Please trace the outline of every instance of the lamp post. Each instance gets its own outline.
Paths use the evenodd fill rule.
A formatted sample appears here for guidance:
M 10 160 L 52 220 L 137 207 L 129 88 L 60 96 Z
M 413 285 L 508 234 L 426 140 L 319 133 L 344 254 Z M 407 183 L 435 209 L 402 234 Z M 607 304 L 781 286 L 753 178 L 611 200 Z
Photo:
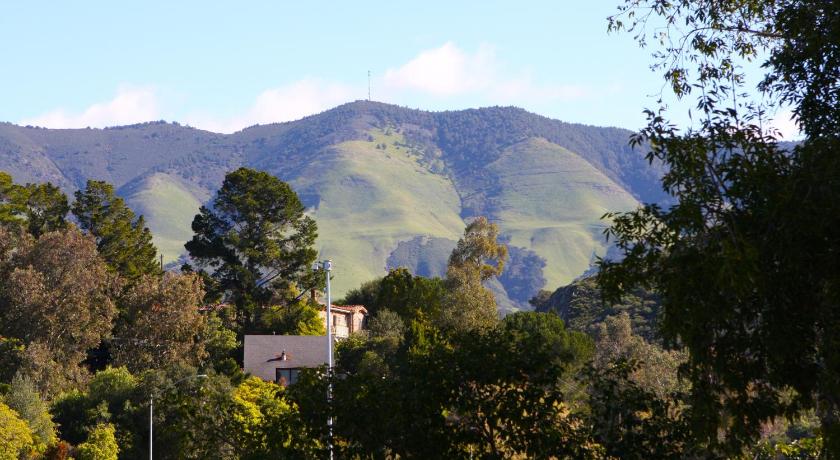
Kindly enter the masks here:
M 326 290 L 326 318 L 327 340 L 328 388 L 327 397 L 329 414 L 327 419 L 328 433 L 328 447 L 330 460 L 333 460 L 333 447 L 332 443 L 333 433 L 333 423 L 331 401 L 332 403 L 332 383 L 333 361 L 333 343 L 332 334 L 331 301 L 330 275 L 332 267 L 332 260 L 324 260 L 326 261 L 316 262 L 313 266 L 313 270 L 322 270 L 325 272 Z
M 154 397 L 154 389 L 150 394 L 149 417 L 149 460 L 153 460 L 153 413 L 154 407 L 153 403 Z M 179 383 L 188 380 L 196 378 L 205 378 L 209 377 L 205 374 L 196 375 L 185 377 L 174 382 L 169 386 L 174 387 Z

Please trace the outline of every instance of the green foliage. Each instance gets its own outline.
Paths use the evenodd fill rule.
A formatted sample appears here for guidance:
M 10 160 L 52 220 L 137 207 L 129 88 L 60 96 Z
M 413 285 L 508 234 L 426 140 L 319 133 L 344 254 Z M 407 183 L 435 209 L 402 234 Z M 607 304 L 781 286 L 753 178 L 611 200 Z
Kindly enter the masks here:
M 187 435 L 177 440 L 189 458 L 231 458 L 252 459 L 275 458 L 315 458 L 314 453 L 317 446 L 309 435 L 307 427 L 301 423 L 296 406 L 285 397 L 284 388 L 271 382 L 265 382 L 256 377 L 250 377 L 234 388 L 224 379 L 217 376 L 210 376 L 193 398 L 175 395 L 166 402 L 175 408 L 172 415 L 178 415 L 168 426 L 175 432 Z
M 261 319 L 262 325 L 264 330 L 279 334 L 290 335 L 326 335 L 326 330 L 324 326 L 324 322 L 319 315 L 319 311 L 314 307 L 304 302 L 297 301 L 283 306 L 271 306 L 264 312 Z
M 722 1 L 704 2 L 627 1 L 610 23 L 614 30 L 632 30 L 643 45 L 654 29 L 659 47 L 655 52 L 656 64 L 678 97 L 697 95 L 696 124 L 685 128 L 670 124 L 664 109 L 648 112 L 649 123 L 632 141 L 649 147 L 646 156 L 667 166 L 662 188 L 678 201 L 667 210 L 651 203 L 631 213 L 609 215 L 614 221 L 608 232 L 626 257 L 621 263 L 602 263 L 601 284 L 613 298 L 635 286 L 653 287 L 662 295 L 661 325 L 665 340 L 685 345 L 690 355 L 685 371 L 693 386 L 690 401 L 693 432 L 714 450 L 736 456 L 759 437 L 762 424 L 817 407 L 828 458 L 840 456 L 840 346 L 835 331 L 840 330 L 836 264 L 839 190 L 836 178 L 840 172 L 840 80 L 836 79 L 840 68 L 840 6 L 835 2 Z M 764 129 L 766 104 L 775 109 L 789 104 L 806 139 L 797 145 L 786 149 L 772 130 Z M 746 79 L 743 60 L 763 59 L 762 106 L 743 95 Z
M 381 278 L 377 278 L 363 283 L 358 288 L 354 288 L 348 291 L 344 298 L 335 302 L 338 305 L 364 305 L 371 312 L 374 307 L 374 304 L 380 288 Z
M 51 411 L 54 421 L 58 424 L 60 438 L 73 444 L 77 444 L 83 442 L 87 435 L 87 427 L 95 424 L 96 415 L 94 413 L 89 399 L 86 394 L 78 390 L 71 390 L 57 396 L 53 401 L 51 407 Z
M 56 441 L 55 425 L 51 419 L 47 405 L 43 400 L 32 382 L 28 379 L 17 374 L 12 381 L 9 392 L 1 399 L 7 406 L 18 413 L 19 417 L 26 422 L 32 432 L 32 438 L 37 450 L 42 451 L 49 445 Z
M 428 322 L 413 321 L 407 329 L 398 315 L 382 308 L 374 317 L 370 337 L 355 336 L 339 343 L 336 373 L 343 376 L 333 381 L 336 444 L 339 457 L 466 458 L 471 454 L 486 458 L 600 458 L 601 449 L 593 440 L 585 420 L 573 411 L 561 388 L 565 378 L 573 376 L 593 354 L 592 341 L 582 334 L 565 330 L 562 320 L 551 314 L 527 313 L 510 315 L 491 329 L 468 331 L 448 339 Z M 323 373 L 302 373 L 299 383 L 289 389 L 292 398 L 300 405 L 303 418 L 323 444 L 327 435 L 323 428 L 328 410 L 322 399 L 327 386 Z
M 618 316 L 611 316 L 596 325 L 595 335 L 596 347 L 595 366 L 601 370 L 620 362 L 632 362 L 637 364 L 627 376 L 633 383 L 660 398 L 676 392 L 687 390 L 687 382 L 680 381 L 678 374 L 679 366 L 686 362 L 687 356 L 683 350 L 664 350 L 657 344 L 648 342 L 645 338 L 632 332 L 630 317 L 625 313 Z
M 445 283 L 446 292 L 442 305 L 439 322 L 446 330 L 459 332 L 492 328 L 498 320 L 498 315 L 495 300 L 491 292 L 482 284 L 491 278 L 498 276 L 502 273 L 507 256 L 507 247 L 503 244 L 498 243 L 499 228 L 482 216 L 470 223 L 450 256 Z
M 126 365 L 133 373 L 148 369 L 158 369 L 176 365 L 196 366 L 205 359 L 206 350 L 199 336 L 204 327 L 204 318 L 199 311 L 204 295 L 202 278 L 195 274 L 179 274 L 167 273 L 162 276 L 142 276 L 121 297 L 121 304 L 124 311 L 115 328 L 111 349 L 115 365 Z
M 499 230 L 497 225 L 490 223 L 486 217 L 477 217 L 465 228 L 463 237 L 459 240 L 449 259 L 448 269 L 463 269 L 476 272 L 481 281 L 500 276 L 504 269 L 508 253 L 507 246 L 498 242 L 499 236 Z
M 25 350 L 25 346 L 20 339 L 3 337 L 0 340 L 0 382 L 10 382 L 18 370 L 21 364 L 22 355 Z
M 88 385 L 88 397 L 96 403 L 103 402 L 107 402 L 110 412 L 115 413 L 120 409 L 123 402 L 129 399 L 136 388 L 138 383 L 137 379 L 132 375 L 126 367 L 109 367 L 104 370 L 97 372 Z
M 27 456 L 34 447 L 32 434 L 31 430 L 25 421 L 21 419 L 17 413 L 4 403 L 0 401 L 0 459 L 5 460 L 18 460 L 19 458 Z
M 777 443 L 762 443 L 750 453 L 750 458 L 758 460 L 775 460 L 779 459 L 792 460 L 815 460 L 824 458 L 824 442 L 821 436 L 810 438 L 804 438 L 795 440 L 788 443 L 779 442 Z
M 19 226 L 36 238 L 47 232 L 63 229 L 66 225 L 65 218 L 69 210 L 67 198 L 59 188 L 50 183 L 18 185 L 13 183 L 11 176 L 0 170 L 0 225 L 6 225 Z
M 397 268 L 389 272 L 384 278 L 375 282 L 376 291 L 370 299 L 358 299 L 370 303 L 359 303 L 366 306 L 369 314 L 374 315 L 385 308 L 395 313 L 407 323 L 417 319 L 437 317 L 440 313 L 444 290 L 443 281 L 437 278 L 427 278 L 412 275 L 407 269 Z
M 406 330 L 406 325 L 402 318 L 396 313 L 388 309 L 380 309 L 375 316 L 372 316 L 368 322 L 368 330 L 371 337 L 394 340 L 397 342 L 401 342 Z
M 110 367 L 95 373 L 84 391 L 74 390 L 59 395 L 52 404 L 54 419 L 59 426 L 60 438 L 75 444 L 82 443 L 97 426 L 109 423 L 115 426 L 115 435 L 124 452 L 129 452 L 136 447 L 134 440 L 138 432 L 147 429 L 148 419 L 142 420 L 147 413 L 141 410 L 142 401 L 147 399 L 148 394 L 141 391 L 140 380 L 123 367 L 114 368 Z
M 194 238 L 185 245 L 191 256 L 199 266 L 211 269 L 211 275 L 219 284 L 211 287 L 227 294 L 240 311 L 240 321 L 246 332 L 258 324 L 258 315 L 274 298 L 285 299 L 291 287 L 296 284 L 305 288 L 315 284 L 309 267 L 318 254 L 312 247 L 317 236 L 315 222 L 303 213 L 304 207 L 290 186 L 267 173 L 245 168 L 241 168 L 228 174 L 212 203 L 212 209 L 203 206 L 193 222 Z
M 117 460 L 119 451 L 119 447 L 115 437 L 115 429 L 113 425 L 109 424 L 99 424 L 91 430 L 87 440 L 79 445 L 77 449 L 78 460 Z
M 630 376 L 635 370 L 636 364 L 631 361 L 619 360 L 599 369 L 591 370 L 587 376 L 587 381 L 591 385 L 589 407 L 597 441 L 603 445 L 610 458 L 647 459 L 694 458 L 701 454 L 711 456 L 709 452 L 705 452 L 693 433 L 679 395 L 671 395 L 661 398 L 633 381 Z
M 213 312 L 206 315 L 204 323 L 204 329 L 201 334 L 201 338 L 208 356 L 208 360 L 216 366 L 225 361 L 233 358 L 233 353 L 239 346 L 235 331 L 228 329 L 217 313 Z
M 150 230 L 146 227 L 143 216 L 135 217 L 134 213 L 125 203 L 123 199 L 115 195 L 113 186 L 103 181 L 88 180 L 86 189 L 76 191 L 72 211 L 82 230 L 90 234 L 95 238 L 98 251 L 112 269 L 129 280 L 137 280 L 140 276 L 159 274 L 160 268 Z
M 25 239 L 19 240 L 14 258 L 5 269 L 8 275 L 0 279 L 0 334 L 20 341 L 25 347 L 20 356 L 20 371 L 31 378 L 41 392 L 52 394 L 84 379 L 85 370 L 78 365 L 86 358 L 87 349 L 95 347 L 110 333 L 116 311 L 109 295 L 116 284 L 97 252 L 93 241 L 71 226 L 64 231 L 47 233 L 33 243 Z
M 589 277 L 577 281 L 567 286 L 561 287 L 549 295 L 544 295 L 543 299 L 533 301 L 534 306 L 537 311 L 556 313 L 565 321 L 570 329 L 588 333 L 592 335 L 596 334 L 603 323 L 609 316 L 628 315 L 634 333 L 651 342 L 659 341 L 658 322 L 660 307 L 660 298 L 651 291 L 639 288 L 625 292 L 619 301 L 611 302 L 605 299 L 595 277 Z

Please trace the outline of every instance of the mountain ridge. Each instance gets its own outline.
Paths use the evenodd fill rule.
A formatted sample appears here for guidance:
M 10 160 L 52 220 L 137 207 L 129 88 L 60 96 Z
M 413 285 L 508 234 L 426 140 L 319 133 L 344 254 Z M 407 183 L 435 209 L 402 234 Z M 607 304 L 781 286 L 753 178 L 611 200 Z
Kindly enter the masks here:
M 176 259 L 179 240 L 189 234 L 190 210 L 209 200 L 228 171 L 244 165 L 265 170 L 291 184 L 319 223 L 319 247 L 325 257 L 342 258 L 347 271 L 337 285 L 340 293 L 396 264 L 411 265 L 416 256 L 403 260 L 393 254 L 414 254 L 403 246 L 420 237 L 435 238 L 434 260 L 423 259 L 424 271 L 438 273 L 445 262 L 443 240 L 455 242 L 469 218 L 485 214 L 498 224 L 511 245 L 545 259 L 544 274 L 549 287 L 567 283 L 586 268 L 593 255 L 604 253 L 602 213 L 629 209 L 641 202 L 661 202 L 665 198 L 659 185 L 661 170 L 627 145 L 631 131 L 563 122 L 511 107 L 502 107 L 432 112 L 367 101 L 354 101 L 296 121 L 252 126 L 231 134 L 218 134 L 174 123 L 152 122 L 111 128 L 55 130 L 0 123 L 0 170 L 8 171 L 18 182 L 52 182 L 70 194 L 90 179 L 110 181 L 131 206 L 145 215 L 167 260 Z M 537 260 L 523 252 L 522 261 Z M 517 267 L 518 272 L 527 273 L 529 268 Z

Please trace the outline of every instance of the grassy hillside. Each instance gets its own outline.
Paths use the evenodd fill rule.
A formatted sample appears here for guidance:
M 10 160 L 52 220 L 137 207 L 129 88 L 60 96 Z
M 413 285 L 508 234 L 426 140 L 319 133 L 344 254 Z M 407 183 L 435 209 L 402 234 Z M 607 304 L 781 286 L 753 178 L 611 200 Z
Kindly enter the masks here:
M 156 173 L 147 177 L 132 187 L 120 191 L 125 198 L 127 203 L 135 212 L 144 216 L 154 235 L 154 244 L 163 255 L 165 263 L 175 261 L 184 251 L 184 243 L 192 237 L 191 223 L 192 217 L 198 212 L 203 200 L 189 191 L 182 181 L 171 175 L 163 173 Z
M 337 295 L 385 272 L 386 266 L 406 265 L 421 273 L 442 274 L 450 246 L 459 238 L 468 219 L 485 214 L 498 224 L 518 256 L 512 272 L 493 290 L 514 293 L 520 304 L 537 285 L 526 280 L 545 280 L 548 287 L 566 284 L 587 268 L 593 256 L 604 251 L 601 216 L 605 211 L 630 209 L 639 201 L 663 201 L 657 179 L 662 170 L 649 167 L 642 153 L 627 147 L 629 131 L 565 123 L 507 106 L 444 112 L 427 112 L 360 100 L 290 123 L 255 126 L 230 135 L 216 134 L 172 123 L 156 122 L 104 129 L 51 130 L 0 123 L 0 170 L 10 171 L 18 182 L 53 182 L 70 194 L 90 179 L 108 180 L 138 213 L 144 214 L 167 261 L 175 259 L 190 236 L 190 223 L 199 206 L 210 199 L 228 172 L 242 165 L 265 170 L 292 184 L 318 222 L 320 255 L 335 260 Z
M 381 130 L 371 130 L 367 140 L 341 142 L 315 157 L 291 184 L 301 194 L 318 197 L 312 213 L 319 226 L 319 249 L 322 256 L 335 260 L 335 287 L 339 295 L 369 279 L 383 275 L 387 258 L 400 241 L 408 240 L 419 234 L 454 239 L 462 232 L 465 225 L 460 216 L 460 201 L 452 183 L 447 177 L 430 172 L 404 147 L 399 146 L 406 141 L 401 135 L 392 132 L 388 134 Z
M 487 171 L 495 176 L 498 186 L 490 199 L 490 216 L 498 223 L 513 245 L 530 249 L 546 259 L 545 277 L 549 287 L 567 283 L 584 271 L 590 264 L 593 254 L 603 255 L 606 248 L 601 232 L 604 226 L 600 218 L 606 211 L 629 210 L 638 204 L 631 195 L 582 158 L 566 149 L 542 139 L 537 138 L 523 141 L 506 149 L 497 160 L 487 166 Z

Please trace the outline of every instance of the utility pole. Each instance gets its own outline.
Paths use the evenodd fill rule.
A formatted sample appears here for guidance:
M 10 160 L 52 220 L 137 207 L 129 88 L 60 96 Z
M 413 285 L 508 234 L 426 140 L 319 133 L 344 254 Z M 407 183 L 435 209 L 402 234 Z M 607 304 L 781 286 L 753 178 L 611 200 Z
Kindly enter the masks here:
M 372 100 L 371 99 L 371 72 L 372 71 L 368 70 L 368 101 Z

